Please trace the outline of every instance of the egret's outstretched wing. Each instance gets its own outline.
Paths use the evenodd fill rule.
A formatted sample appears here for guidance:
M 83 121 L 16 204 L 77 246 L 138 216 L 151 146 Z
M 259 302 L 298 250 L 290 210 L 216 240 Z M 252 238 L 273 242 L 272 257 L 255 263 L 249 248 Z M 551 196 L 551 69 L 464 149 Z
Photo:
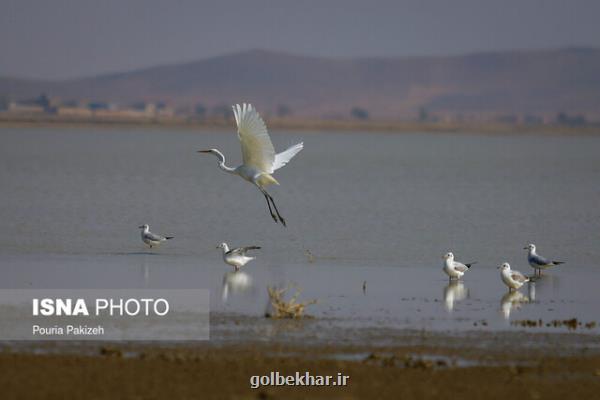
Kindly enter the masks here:
M 273 171 L 273 166 L 275 159 L 275 151 L 267 131 L 266 125 L 256 110 L 249 104 L 244 103 L 241 107 L 238 103 L 233 109 L 238 129 L 238 136 L 241 142 L 243 160 L 244 164 L 255 167 L 262 171 L 271 174 Z
M 275 155 L 273 167 L 274 171 L 284 166 L 299 152 L 303 149 L 303 141 L 293 146 L 282 152 Z

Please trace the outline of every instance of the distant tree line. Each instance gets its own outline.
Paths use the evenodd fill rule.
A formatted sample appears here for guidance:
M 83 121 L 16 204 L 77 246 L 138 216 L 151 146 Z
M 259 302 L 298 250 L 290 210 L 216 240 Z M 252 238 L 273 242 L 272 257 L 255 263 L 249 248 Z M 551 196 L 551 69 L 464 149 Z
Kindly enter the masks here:
M 350 112 L 351 116 L 356 119 L 361 120 L 368 120 L 369 118 L 369 113 L 366 109 L 359 107 L 353 107 Z
M 177 115 L 200 119 L 211 117 L 227 120 L 233 120 L 233 112 L 230 104 L 224 103 L 209 106 L 201 102 L 195 104 L 181 105 L 175 108 L 164 101 L 148 102 L 144 100 L 137 101 L 123 107 L 107 101 L 87 101 L 75 99 L 62 100 L 51 97 L 42 92 L 39 96 L 16 102 L 7 95 L 0 94 L 0 111 L 12 110 L 13 105 L 36 106 L 51 114 L 58 113 L 63 107 L 80 108 L 86 108 L 92 111 L 107 110 L 114 111 L 129 110 L 140 111 L 148 113 L 161 113 L 161 115 Z M 505 124 L 519 124 L 534 125 L 546 123 L 567 126 L 578 127 L 585 126 L 590 123 L 584 114 L 570 114 L 564 111 L 559 111 L 552 120 L 545 113 L 541 115 L 513 113 L 502 114 L 488 117 L 490 122 L 494 121 Z M 416 117 L 419 122 L 438 122 L 441 118 L 432 113 L 424 105 L 418 108 Z M 356 120 L 366 121 L 371 118 L 369 111 L 365 107 L 355 106 L 349 109 L 349 116 Z M 281 103 L 272 111 L 277 117 L 282 118 L 288 117 L 294 114 L 293 110 L 289 105 Z M 463 121 L 463 115 L 459 113 L 450 117 L 455 121 L 459 122 Z M 265 110 L 264 115 L 268 117 L 269 110 Z
M 587 121 L 584 115 L 579 114 L 577 115 L 569 115 L 565 112 L 559 112 L 556 118 L 556 123 L 561 125 L 574 126 L 583 126 L 587 124 Z

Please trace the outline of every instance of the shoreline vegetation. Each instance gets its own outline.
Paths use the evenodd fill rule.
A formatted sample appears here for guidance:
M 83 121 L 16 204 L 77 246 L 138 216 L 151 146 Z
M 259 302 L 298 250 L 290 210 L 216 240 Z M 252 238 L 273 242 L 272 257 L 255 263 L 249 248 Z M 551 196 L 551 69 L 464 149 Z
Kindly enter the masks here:
M 407 121 L 365 120 L 339 120 L 268 117 L 269 129 L 274 130 L 332 131 L 386 132 L 407 133 L 421 132 L 432 133 L 463 133 L 486 134 L 520 134 L 595 135 L 600 134 L 600 124 L 589 124 L 582 126 L 573 126 L 557 124 L 531 124 L 469 121 L 461 122 L 429 122 Z M 13 127 L 72 127 L 85 126 L 115 128 L 131 127 L 136 128 L 142 127 L 159 128 L 194 129 L 232 129 L 235 123 L 232 119 L 218 118 L 209 118 L 197 119 L 186 117 L 119 118 L 91 117 L 72 117 L 53 115 L 17 115 L 0 113 L 0 128 Z

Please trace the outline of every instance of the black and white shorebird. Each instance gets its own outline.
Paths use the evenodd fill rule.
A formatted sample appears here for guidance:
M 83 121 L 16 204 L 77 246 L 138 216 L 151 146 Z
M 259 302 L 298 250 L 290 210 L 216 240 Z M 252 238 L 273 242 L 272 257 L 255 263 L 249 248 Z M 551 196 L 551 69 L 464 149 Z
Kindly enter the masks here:
M 477 262 L 473 262 L 464 264 L 454 260 L 454 255 L 452 252 L 448 252 L 443 256 L 444 262 L 443 270 L 449 277 L 449 281 L 460 279 L 472 265 Z
M 531 267 L 534 268 L 536 274 L 541 276 L 542 270 L 555 266 L 565 263 L 561 261 L 550 260 L 537 254 L 536 252 L 536 248 L 535 244 L 530 244 L 523 249 L 528 250 L 528 261 Z
M 235 248 L 230 249 L 227 243 L 224 242 L 216 247 L 222 249 L 223 253 L 223 259 L 225 263 L 234 267 L 235 271 L 239 271 L 242 266 L 246 265 L 250 261 L 256 259 L 253 257 L 247 256 L 247 252 L 251 250 L 257 250 L 262 248 L 258 246 L 250 246 Z
M 530 281 L 530 278 L 518 271 L 512 270 L 509 263 L 505 262 L 501 266 L 497 267 L 501 270 L 501 279 L 504 284 L 509 288 L 509 291 L 517 290 L 523 286 L 526 283 Z
M 141 238 L 143 242 L 151 248 L 159 246 L 161 243 L 174 238 L 173 236 L 164 236 L 156 234 L 150 232 L 148 224 L 145 224 L 138 227 L 138 228 L 142 229 L 141 234 Z

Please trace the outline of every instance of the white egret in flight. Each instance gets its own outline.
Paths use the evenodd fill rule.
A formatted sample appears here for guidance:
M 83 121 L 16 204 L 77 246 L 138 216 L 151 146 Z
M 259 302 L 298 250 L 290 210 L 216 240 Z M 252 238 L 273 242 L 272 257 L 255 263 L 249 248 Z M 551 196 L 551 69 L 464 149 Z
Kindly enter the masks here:
M 275 171 L 284 166 L 303 148 L 303 143 L 299 143 L 280 153 L 276 153 L 263 120 L 251 104 L 243 104 L 242 107 L 238 104 L 232 107 L 237 125 L 239 138 L 241 143 L 243 164 L 235 168 L 230 167 L 225 165 L 225 157 L 218 149 L 200 150 L 199 153 L 212 153 L 219 159 L 219 166 L 223 171 L 240 176 L 257 187 L 263 194 L 267 202 L 270 213 L 275 222 L 279 221 L 285 226 L 286 222 L 279 212 L 272 197 L 265 189 L 270 184 L 280 184 L 272 175 Z

